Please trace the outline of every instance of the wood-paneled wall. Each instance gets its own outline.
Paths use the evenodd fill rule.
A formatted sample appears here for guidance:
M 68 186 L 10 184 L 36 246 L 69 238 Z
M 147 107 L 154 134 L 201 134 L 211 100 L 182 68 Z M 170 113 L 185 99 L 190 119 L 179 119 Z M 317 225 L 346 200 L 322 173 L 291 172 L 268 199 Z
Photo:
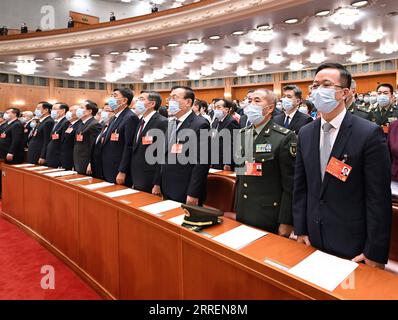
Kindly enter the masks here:
M 50 85 L 45 87 L 37 86 L 10 84 L 0 84 L 0 111 L 4 110 L 9 107 L 16 106 L 23 110 L 33 110 L 39 101 L 61 101 L 70 105 L 77 104 L 80 100 L 89 99 L 95 101 L 101 108 L 110 94 L 107 90 L 93 90 L 75 89 L 52 87 L 53 81 L 49 81 Z M 357 91 L 362 93 L 375 90 L 379 83 L 390 83 L 397 88 L 397 74 L 395 71 L 390 73 L 373 74 L 357 76 L 353 76 L 357 83 Z M 195 89 L 196 98 L 204 100 L 210 103 L 213 98 L 223 98 L 226 91 L 224 88 L 215 88 Z M 248 90 L 263 88 L 273 90 L 274 86 L 270 84 L 239 86 L 232 87 L 232 99 L 242 100 L 246 95 Z M 312 81 L 283 81 L 281 84 L 282 88 L 287 84 L 296 84 L 302 89 L 304 98 L 308 95 L 308 87 Z M 165 105 L 166 99 L 169 95 L 170 91 L 161 91 L 162 101 L 162 105 Z M 24 105 L 15 105 L 19 101 L 23 101 Z

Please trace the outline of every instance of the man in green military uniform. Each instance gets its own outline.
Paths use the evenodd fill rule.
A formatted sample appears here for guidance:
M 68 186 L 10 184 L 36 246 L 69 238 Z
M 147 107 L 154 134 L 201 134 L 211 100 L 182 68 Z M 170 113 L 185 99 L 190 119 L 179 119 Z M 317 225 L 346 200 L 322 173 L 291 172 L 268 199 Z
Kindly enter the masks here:
M 394 90 L 392 84 L 380 84 L 377 88 L 377 107 L 373 110 L 374 116 L 374 121 L 380 126 L 386 127 L 387 126 L 398 118 L 398 110 L 394 107 L 393 102 L 393 92 Z
M 357 116 L 365 119 L 371 121 L 374 115 L 370 112 L 364 107 L 357 104 L 355 100 L 356 85 L 356 81 L 354 80 L 353 79 L 351 83 L 350 94 L 346 100 L 346 106 L 348 111 Z
M 271 118 L 275 107 L 276 96 L 271 90 L 261 89 L 254 92 L 252 96 L 252 103 L 246 107 L 245 111 L 252 125 L 241 130 L 238 136 L 239 150 L 238 156 L 243 164 L 237 169 L 237 185 L 235 205 L 238 221 L 287 237 L 291 234 L 293 221 L 292 216 L 292 196 L 295 158 L 297 145 L 297 139 L 294 132 L 274 123 Z

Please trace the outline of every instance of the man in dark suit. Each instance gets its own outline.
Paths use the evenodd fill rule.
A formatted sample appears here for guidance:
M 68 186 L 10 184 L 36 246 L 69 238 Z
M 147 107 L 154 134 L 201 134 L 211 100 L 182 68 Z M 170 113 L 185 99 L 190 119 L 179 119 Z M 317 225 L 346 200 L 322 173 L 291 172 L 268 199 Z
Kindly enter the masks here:
M 135 189 L 147 192 L 152 193 L 155 184 L 159 177 L 155 176 L 160 173 L 160 164 L 152 164 L 147 161 L 146 154 L 147 148 L 157 142 L 156 135 L 152 136 L 150 130 L 155 129 L 161 130 L 165 134 L 168 126 L 168 119 L 156 112 L 157 109 L 161 106 L 162 98 L 158 92 L 148 91 L 143 91 L 135 105 L 135 112 L 141 119 L 134 134 L 131 163 L 131 169 L 132 187 Z
M 27 141 L 28 143 L 30 133 L 32 129 L 30 125 L 31 121 L 32 120 L 34 116 L 33 112 L 29 111 L 23 111 L 21 114 L 20 121 L 23 125 L 24 129 L 24 147 L 27 147 Z
M 22 163 L 24 159 L 24 143 L 23 126 L 18 119 L 20 115 L 20 110 L 16 108 L 12 108 L 5 111 L 4 117 L 6 120 L 6 125 L 0 129 L 0 159 L 5 159 L 7 163 L 11 164 L 15 164 Z
M 73 159 L 73 154 L 75 142 L 75 135 L 78 130 L 79 126 L 81 125 L 81 121 L 77 117 L 76 112 L 79 107 L 78 105 L 73 105 L 75 106 L 70 107 L 68 112 L 66 113 L 65 117 L 67 121 L 66 124 L 66 128 L 63 135 L 61 136 L 60 157 L 61 167 L 67 170 L 72 170 L 74 166 Z
M 40 102 L 37 106 L 35 111 L 35 115 L 38 119 L 36 127 L 32 130 L 32 134 L 31 138 L 29 142 L 28 150 L 28 154 L 27 158 L 29 163 L 45 165 L 46 161 L 47 147 L 51 137 L 51 131 L 54 125 L 54 120 L 50 117 L 50 113 L 52 108 L 52 104 L 45 102 Z
M 314 81 L 312 95 L 315 100 L 315 106 L 321 114 L 321 118 L 302 128 L 299 134 L 298 152 L 296 160 L 293 205 L 294 229 L 299 241 L 338 256 L 359 262 L 363 261 L 370 266 L 382 267 L 388 261 L 392 212 L 390 182 L 390 161 L 385 136 L 378 126 L 346 111 L 345 100 L 348 95 L 351 82 L 351 74 L 342 65 L 334 63 L 326 63 L 318 67 Z M 344 167 L 351 168 L 348 178 L 342 174 Z
M 61 166 L 61 162 L 60 158 L 61 154 L 61 142 L 65 131 L 69 125 L 68 121 L 65 116 L 69 109 L 69 107 L 66 103 L 58 103 L 54 104 L 51 112 L 51 116 L 55 123 L 53 128 L 51 132 L 51 138 L 48 144 L 47 148 L 46 161 L 46 165 L 53 168 L 57 168 Z
M 240 129 L 239 125 L 234 118 L 229 114 L 233 106 L 231 101 L 222 99 L 215 103 L 214 110 L 214 120 L 211 127 L 212 129 L 212 147 L 211 154 L 212 156 L 211 167 L 215 169 L 230 171 L 234 169 L 233 152 L 234 130 Z M 214 150 L 213 147 L 217 147 L 217 143 L 213 142 L 218 140 L 218 148 Z M 218 153 L 218 159 L 212 159 Z M 224 155 L 229 154 L 229 159 L 224 157 Z
M 294 85 L 288 85 L 283 88 L 283 93 L 282 104 L 283 112 L 272 119 L 277 124 L 297 133 L 298 135 L 300 128 L 313 121 L 313 119 L 309 116 L 297 110 L 300 105 L 302 100 L 302 91 L 298 86 Z
M 169 123 L 166 145 L 166 153 L 165 164 L 161 164 L 161 174 L 153 193 L 158 194 L 160 185 L 162 194 L 168 199 L 192 205 L 201 205 L 205 201 L 206 195 L 206 186 L 209 167 L 208 162 L 209 159 L 205 159 L 206 164 L 201 164 L 201 152 L 209 146 L 207 139 L 200 139 L 200 130 L 208 131 L 210 127 L 207 120 L 194 114 L 192 107 L 195 99 L 195 95 L 191 88 L 187 87 L 178 86 L 172 88 L 169 103 L 169 114 L 173 117 Z M 192 150 L 192 141 L 196 139 L 196 143 L 197 150 Z M 182 163 L 180 158 L 181 158 L 188 163 Z M 191 160 L 194 151 L 195 159 Z
M 102 145 L 101 153 L 103 177 L 106 181 L 122 185 L 126 184 L 131 185 L 129 174 L 129 166 L 131 158 L 131 154 L 133 141 L 133 136 L 136 130 L 139 119 L 128 107 L 131 103 L 133 99 L 133 94 L 130 88 L 115 89 L 111 97 L 108 102 L 109 106 L 113 111 L 115 115 L 110 121 L 107 129 L 102 134 L 100 138 Z
M 75 135 L 75 143 L 74 147 L 73 156 L 74 167 L 76 171 L 80 174 L 84 174 L 91 175 L 92 172 L 91 167 L 91 155 L 92 149 L 98 135 L 101 131 L 101 126 L 94 118 L 94 117 L 98 111 L 98 108 L 96 103 L 90 100 L 85 100 L 76 111 L 76 115 L 81 121 L 81 123 L 77 129 Z

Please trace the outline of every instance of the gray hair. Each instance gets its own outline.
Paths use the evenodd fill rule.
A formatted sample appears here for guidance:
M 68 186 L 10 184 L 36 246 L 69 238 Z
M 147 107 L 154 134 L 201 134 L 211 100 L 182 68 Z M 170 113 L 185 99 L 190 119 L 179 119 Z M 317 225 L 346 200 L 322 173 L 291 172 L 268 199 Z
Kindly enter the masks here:
M 148 100 L 151 101 L 155 101 L 155 110 L 158 110 L 161 105 L 162 101 L 161 95 L 158 92 L 154 91 L 141 91 L 141 94 L 144 93 L 148 94 Z

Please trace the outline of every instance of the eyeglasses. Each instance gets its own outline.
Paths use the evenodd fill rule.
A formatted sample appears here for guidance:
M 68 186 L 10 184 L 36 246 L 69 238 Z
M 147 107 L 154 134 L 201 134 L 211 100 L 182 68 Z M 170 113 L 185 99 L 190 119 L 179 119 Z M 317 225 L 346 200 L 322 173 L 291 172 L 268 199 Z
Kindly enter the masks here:
M 313 83 L 311 89 L 314 90 L 315 90 L 319 88 L 328 88 L 328 89 L 336 87 L 341 88 L 345 88 L 342 86 L 330 83 L 320 84 L 322 85 L 315 83 Z

